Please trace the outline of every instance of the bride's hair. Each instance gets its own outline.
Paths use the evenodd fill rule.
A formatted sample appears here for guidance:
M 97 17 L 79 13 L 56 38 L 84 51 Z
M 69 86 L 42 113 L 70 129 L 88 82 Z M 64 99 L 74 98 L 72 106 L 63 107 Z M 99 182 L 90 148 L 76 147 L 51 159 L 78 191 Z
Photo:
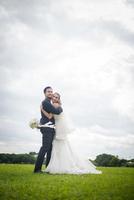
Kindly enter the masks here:
M 57 95 L 58 95 L 59 99 L 58 103 L 61 105 L 61 98 L 60 100 L 61 95 L 57 92 L 53 93 Z
M 53 93 L 57 95 L 58 95 L 58 96 L 60 100 L 60 94 L 57 92 Z

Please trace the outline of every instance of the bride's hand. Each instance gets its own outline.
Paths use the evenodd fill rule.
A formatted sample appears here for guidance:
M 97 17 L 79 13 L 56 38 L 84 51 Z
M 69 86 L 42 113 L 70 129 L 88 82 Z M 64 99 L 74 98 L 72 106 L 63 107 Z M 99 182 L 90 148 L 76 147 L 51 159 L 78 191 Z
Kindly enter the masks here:
M 49 113 L 48 116 L 49 119 L 53 118 L 53 114 L 51 113 Z

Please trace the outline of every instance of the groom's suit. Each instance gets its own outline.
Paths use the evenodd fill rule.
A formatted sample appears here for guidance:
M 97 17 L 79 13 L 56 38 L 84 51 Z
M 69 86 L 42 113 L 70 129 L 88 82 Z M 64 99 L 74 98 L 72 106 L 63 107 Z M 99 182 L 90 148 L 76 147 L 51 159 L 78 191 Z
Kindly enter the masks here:
M 41 127 L 40 130 L 42 134 L 42 145 L 38 154 L 38 155 L 35 166 L 34 172 L 41 171 L 41 169 L 44 159 L 45 154 L 47 153 L 46 166 L 48 165 L 51 157 L 52 146 L 52 142 L 55 134 L 55 129 L 53 128 L 45 127 Z M 53 106 L 48 98 L 47 98 L 42 102 L 42 106 L 45 111 L 49 113 L 58 114 L 60 114 L 62 112 L 62 108 L 60 107 L 56 108 Z M 41 111 L 41 115 L 40 124 L 45 124 L 50 121 L 54 126 L 55 124 L 55 120 L 53 116 L 51 119 L 48 119 Z

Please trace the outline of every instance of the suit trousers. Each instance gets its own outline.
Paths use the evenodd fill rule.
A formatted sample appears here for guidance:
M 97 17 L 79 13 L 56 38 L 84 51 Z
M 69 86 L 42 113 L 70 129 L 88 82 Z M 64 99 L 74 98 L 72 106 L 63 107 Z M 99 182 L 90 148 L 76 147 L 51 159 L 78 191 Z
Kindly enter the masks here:
M 39 171 L 41 170 L 45 155 L 47 154 L 46 162 L 46 166 L 48 165 L 51 157 L 52 146 L 53 138 L 54 140 L 55 130 L 51 128 L 43 128 L 45 127 L 41 128 L 40 130 L 42 134 L 42 145 L 38 154 L 37 159 L 35 165 L 35 167 L 34 172 Z

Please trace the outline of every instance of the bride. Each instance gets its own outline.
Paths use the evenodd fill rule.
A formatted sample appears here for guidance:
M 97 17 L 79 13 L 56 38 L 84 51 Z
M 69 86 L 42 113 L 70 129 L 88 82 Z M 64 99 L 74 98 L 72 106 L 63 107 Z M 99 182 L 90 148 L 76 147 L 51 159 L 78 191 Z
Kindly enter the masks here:
M 101 174 L 102 172 L 96 169 L 96 166 L 91 163 L 91 161 L 80 158 L 79 154 L 78 154 L 73 150 L 73 146 L 70 144 L 69 139 L 69 135 L 71 131 L 66 120 L 64 113 L 63 112 L 59 115 L 54 115 L 56 126 L 56 133 L 55 137 L 53 141 L 53 145 L 51 157 L 49 164 L 45 170 L 45 172 L 48 172 L 54 174 L 56 173 L 61 174 L 85 174 L 89 173 L 96 174 Z M 52 102 L 54 107 L 56 108 L 60 106 L 61 104 L 60 98 L 60 94 L 56 92 L 56 93 L 53 94 Z M 52 113 L 47 113 L 41 106 L 41 110 L 44 114 L 44 115 L 50 119 L 54 116 L 53 115 Z

